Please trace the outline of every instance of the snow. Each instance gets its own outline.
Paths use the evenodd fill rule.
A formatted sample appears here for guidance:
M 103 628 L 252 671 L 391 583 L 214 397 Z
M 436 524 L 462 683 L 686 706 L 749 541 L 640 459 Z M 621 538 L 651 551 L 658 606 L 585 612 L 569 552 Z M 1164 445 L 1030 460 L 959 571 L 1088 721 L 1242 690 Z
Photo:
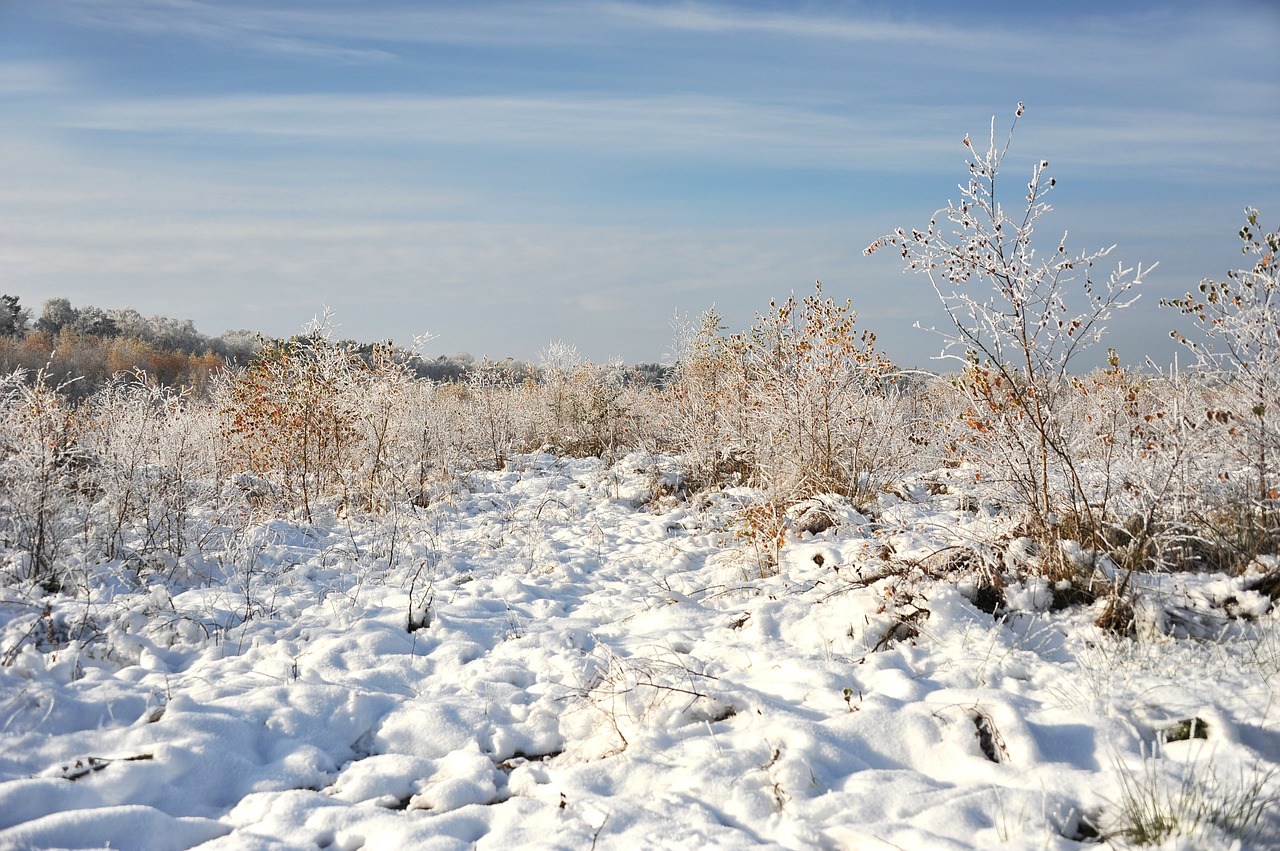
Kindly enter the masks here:
M 1014 525 L 998 511 L 908 485 L 864 513 L 829 498 L 838 526 L 788 541 L 773 567 L 735 530 L 751 492 L 732 488 L 685 500 L 653 495 L 671 460 L 636 454 L 615 463 L 521 455 L 500 472 L 474 472 L 448 501 L 375 519 L 336 518 L 312 526 L 277 519 L 227 531 L 220 549 L 141 575 L 118 564 L 83 568 L 88 595 L 36 599 L 8 590 L 0 608 L 0 848 L 70 847 L 252 849 L 670 848 L 1063 849 L 1088 847 L 1087 825 L 1112 826 L 1133 783 L 1172 793 L 1188 787 L 1227 810 L 1248 791 L 1256 801 L 1280 793 L 1280 636 L 1275 608 L 1236 576 L 1140 576 L 1138 640 L 1108 635 L 1095 626 L 1097 606 L 1048 612 L 1052 588 L 1037 578 L 1005 588 L 1006 608 L 995 617 L 975 607 L 973 578 L 926 567 L 959 540 L 989 540 Z M 1280 821 L 1273 805 L 1243 842 L 1200 822 L 1164 848 L 1271 847 L 1280 841 Z M 1165 741 L 1169 727 L 1194 718 L 1205 738 Z

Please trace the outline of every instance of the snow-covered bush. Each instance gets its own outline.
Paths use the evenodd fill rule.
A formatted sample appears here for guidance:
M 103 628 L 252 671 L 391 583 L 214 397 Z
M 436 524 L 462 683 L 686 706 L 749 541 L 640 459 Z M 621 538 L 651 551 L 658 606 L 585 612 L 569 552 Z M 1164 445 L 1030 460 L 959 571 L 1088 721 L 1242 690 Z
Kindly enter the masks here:
M 866 403 L 893 393 L 893 364 L 875 348 L 875 334 L 855 330 L 855 315 L 849 302 L 840 305 L 822 295 L 820 286 L 800 303 L 794 297 L 772 305 L 751 330 L 728 338 L 728 350 L 743 364 L 746 434 L 757 478 L 772 493 L 787 503 L 819 493 L 834 492 L 863 497 L 875 489 L 867 486 L 869 477 L 892 476 L 901 459 L 878 457 L 874 451 L 899 425 L 892 416 L 877 420 L 879 413 Z
M 1119 566 L 1140 569 L 1211 569 L 1221 566 L 1193 519 L 1222 501 L 1230 483 L 1219 479 L 1222 455 L 1216 451 L 1218 422 L 1204 416 L 1207 403 L 1204 387 L 1176 372 L 1165 373 L 1123 369 L 1114 364 L 1076 379 L 1078 394 L 1061 416 L 1065 429 L 1073 431 L 1078 449 L 1077 461 L 1095 514 L 1101 524 L 1100 537 L 1110 555 Z

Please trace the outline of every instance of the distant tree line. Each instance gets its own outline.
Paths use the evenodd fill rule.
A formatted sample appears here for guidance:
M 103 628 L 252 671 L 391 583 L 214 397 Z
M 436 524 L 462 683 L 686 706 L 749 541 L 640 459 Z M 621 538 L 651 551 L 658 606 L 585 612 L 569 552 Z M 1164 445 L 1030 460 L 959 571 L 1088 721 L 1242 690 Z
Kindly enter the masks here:
M 253 330 L 233 330 L 214 337 L 201 333 L 190 319 L 177 319 L 156 315 L 146 317 L 133 308 L 105 309 L 90 305 L 76 307 L 66 298 L 52 298 L 44 301 L 38 318 L 22 305 L 18 296 L 0 294 L 0 372 L 7 374 L 22 369 L 32 378 L 42 373 L 47 384 L 63 387 L 66 396 L 85 397 L 121 373 L 142 374 L 159 385 L 203 392 L 215 374 L 247 366 L 266 343 L 277 342 Z M 404 349 L 395 349 L 396 356 L 416 377 L 438 383 L 466 383 L 479 371 L 494 366 L 465 352 L 428 358 Z M 644 363 L 624 369 L 626 383 L 641 386 L 661 386 L 670 378 L 670 366 Z M 500 372 L 506 382 L 538 381 L 539 368 L 524 362 L 506 358 Z M 376 348 L 387 344 L 346 341 L 342 344 L 372 364 Z
M 76 308 L 67 298 L 54 298 L 44 301 L 40 315 L 34 319 L 16 295 L 0 295 L 0 370 L 7 374 L 21 369 L 33 378 L 40 373 L 50 385 L 63 387 L 66 396 L 86 396 L 120 373 L 136 373 L 165 386 L 202 389 L 213 376 L 227 367 L 247 363 L 259 346 L 259 335 L 250 331 L 229 331 L 215 338 L 200 333 L 191 321 L 159 316 L 145 317 L 133 309 L 103 309 L 92 305 Z

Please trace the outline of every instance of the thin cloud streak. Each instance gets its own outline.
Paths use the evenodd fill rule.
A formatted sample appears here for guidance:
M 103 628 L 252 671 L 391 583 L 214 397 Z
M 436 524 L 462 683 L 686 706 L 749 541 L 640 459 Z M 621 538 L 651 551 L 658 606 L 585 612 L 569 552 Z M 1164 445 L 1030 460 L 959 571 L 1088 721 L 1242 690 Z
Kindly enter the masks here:
M 73 80 L 78 76 L 68 64 L 62 63 L 35 61 L 0 61 L 0 97 L 45 96 L 70 92 L 73 87 Z
M 696 156 L 743 162 L 794 163 L 850 170 L 952 168 L 959 148 L 951 144 L 963 135 L 956 113 L 868 104 L 854 113 L 833 113 L 787 105 L 698 96 L 620 98 L 588 95 L 531 98 L 292 94 L 120 100 L 85 104 L 51 120 L 64 129 L 147 134 L 198 134 L 204 137 L 280 137 L 331 141 L 358 140 L 378 146 L 400 147 L 425 143 L 459 146 L 535 146 L 546 150 L 591 151 L 610 157 Z M 1280 134 L 1280 117 L 1249 113 L 1203 121 L 1171 108 L 1065 109 L 1024 121 L 1017 146 L 1041 156 L 1060 152 L 1076 164 L 1143 170 L 1154 163 L 1193 176 L 1198 169 L 1252 170 L 1267 154 L 1271 140 Z M 996 116 L 997 135 L 1002 133 L 1003 116 Z M 978 139 L 985 126 L 969 130 Z
M 335 60 L 345 62 L 386 62 L 395 59 L 394 53 L 379 49 L 343 47 L 333 42 L 298 34 L 288 24 L 301 22 L 302 16 L 263 15 L 253 6 L 218 5 L 190 0 L 118 0 L 109 4 L 86 0 L 64 0 L 50 10 L 65 22 L 78 27 L 108 31 L 122 31 L 149 36 L 192 39 L 224 48 L 299 57 Z M 336 27 L 330 35 L 335 39 L 349 37 Z
M 96 101 L 49 120 L 64 130 L 119 132 L 158 137 L 167 134 L 194 134 L 206 141 L 238 137 L 289 138 L 308 143 L 357 141 L 382 148 L 409 148 L 426 143 L 461 148 L 591 152 L 610 159 L 693 156 L 711 160 L 851 169 L 873 157 L 875 168 L 937 166 L 944 138 L 930 128 L 942 124 L 930 111 L 870 108 L 859 114 L 830 114 L 786 106 L 708 97 L 447 97 L 310 94 L 233 96 L 205 98 Z
M 602 35 L 623 38 L 640 28 L 656 32 L 738 33 L 747 32 L 852 43 L 903 42 L 918 44 L 962 44 L 971 33 L 951 25 L 896 22 L 866 17 L 751 12 L 728 5 L 691 3 L 655 4 L 616 2 L 474 4 L 464 9 L 440 7 L 367 7 L 338 11 L 307 7 L 284 10 L 248 4 L 198 2 L 194 0 L 120 0 L 107 7 L 91 0 L 64 2 L 60 11 L 65 21 L 85 27 L 187 37 L 225 45 L 237 42 L 243 47 L 277 51 L 279 40 L 286 43 L 315 40 L 315 51 L 323 53 L 331 41 L 354 39 L 405 44 L 457 43 L 498 45 L 559 43 L 577 38 L 596 42 Z M 384 52 L 352 50 L 351 57 L 386 58 Z M 993 28 L 985 27 L 981 31 L 989 37 Z
M 909 23 L 860 17 L 818 16 L 754 12 L 726 5 L 690 3 L 656 5 L 619 2 L 592 4 L 596 10 L 620 20 L 661 30 L 719 33 L 749 32 L 852 43 L 909 43 L 915 45 L 956 45 L 965 43 L 972 32 L 953 25 Z
M 68 24 L 80 27 L 192 39 L 222 48 L 344 63 L 388 63 L 407 59 L 407 52 L 429 45 L 461 45 L 492 48 L 620 45 L 632 50 L 648 37 L 657 43 L 682 34 L 712 38 L 720 47 L 733 47 L 742 35 L 762 35 L 778 43 L 846 50 L 852 46 L 876 61 L 894 65 L 907 49 L 921 65 L 954 74 L 1014 69 L 1028 78 L 1066 74 L 1111 88 L 1136 71 L 1155 82 L 1195 64 L 1249 51 L 1270 52 L 1271 32 L 1248 15 L 1209 11 L 1171 15 L 1142 10 L 1115 9 L 1073 20 L 1071 26 L 1039 26 L 1030 14 L 1016 27 L 994 20 L 948 22 L 931 15 L 906 20 L 870 16 L 864 12 L 813 14 L 789 8 L 785 13 L 757 11 L 723 3 L 637 3 L 633 2 L 503 3 L 418 7 L 367 5 L 338 11 L 310 5 L 282 10 L 265 4 L 208 3 L 197 0 L 121 0 L 106 6 L 92 0 L 65 0 L 51 8 Z M 711 64 L 725 57 L 714 49 L 706 59 Z M 1148 32 L 1148 38 L 1134 39 L 1134 30 Z

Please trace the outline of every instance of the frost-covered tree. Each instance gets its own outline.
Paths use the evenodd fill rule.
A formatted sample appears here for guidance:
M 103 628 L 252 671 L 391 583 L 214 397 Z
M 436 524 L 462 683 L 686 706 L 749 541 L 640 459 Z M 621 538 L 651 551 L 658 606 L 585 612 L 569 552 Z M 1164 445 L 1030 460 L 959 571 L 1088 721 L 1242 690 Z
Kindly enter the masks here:
M 229 330 L 210 342 L 212 350 L 225 357 L 240 363 L 247 363 L 262 347 L 262 338 L 259 333 L 247 330 Z
M 149 342 L 166 350 L 191 354 L 197 354 L 210 348 L 210 340 L 196 329 L 192 320 L 154 316 L 149 320 L 150 334 Z
M 73 307 L 67 298 L 59 297 L 47 300 L 43 302 L 41 315 L 35 323 L 35 330 L 55 335 L 63 328 L 72 325 L 78 315 L 78 311 Z
M 68 299 L 60 297 L 46 300 L 43 304 L 42 313 L 35 325 L 35 330 L 55 335 L 65 330 L 81 335 L 89 336 L 110 337 L 118 335 L 120 330 L 111 312 L 89 305 L 78 309 L 72 306 Z
M 79 335 L 102 337 L 113 337 L 119 335 L 119 330 L 115 322 L 107 312 L 90 304 L 77 311 L 74 319 L 67 327 Z

